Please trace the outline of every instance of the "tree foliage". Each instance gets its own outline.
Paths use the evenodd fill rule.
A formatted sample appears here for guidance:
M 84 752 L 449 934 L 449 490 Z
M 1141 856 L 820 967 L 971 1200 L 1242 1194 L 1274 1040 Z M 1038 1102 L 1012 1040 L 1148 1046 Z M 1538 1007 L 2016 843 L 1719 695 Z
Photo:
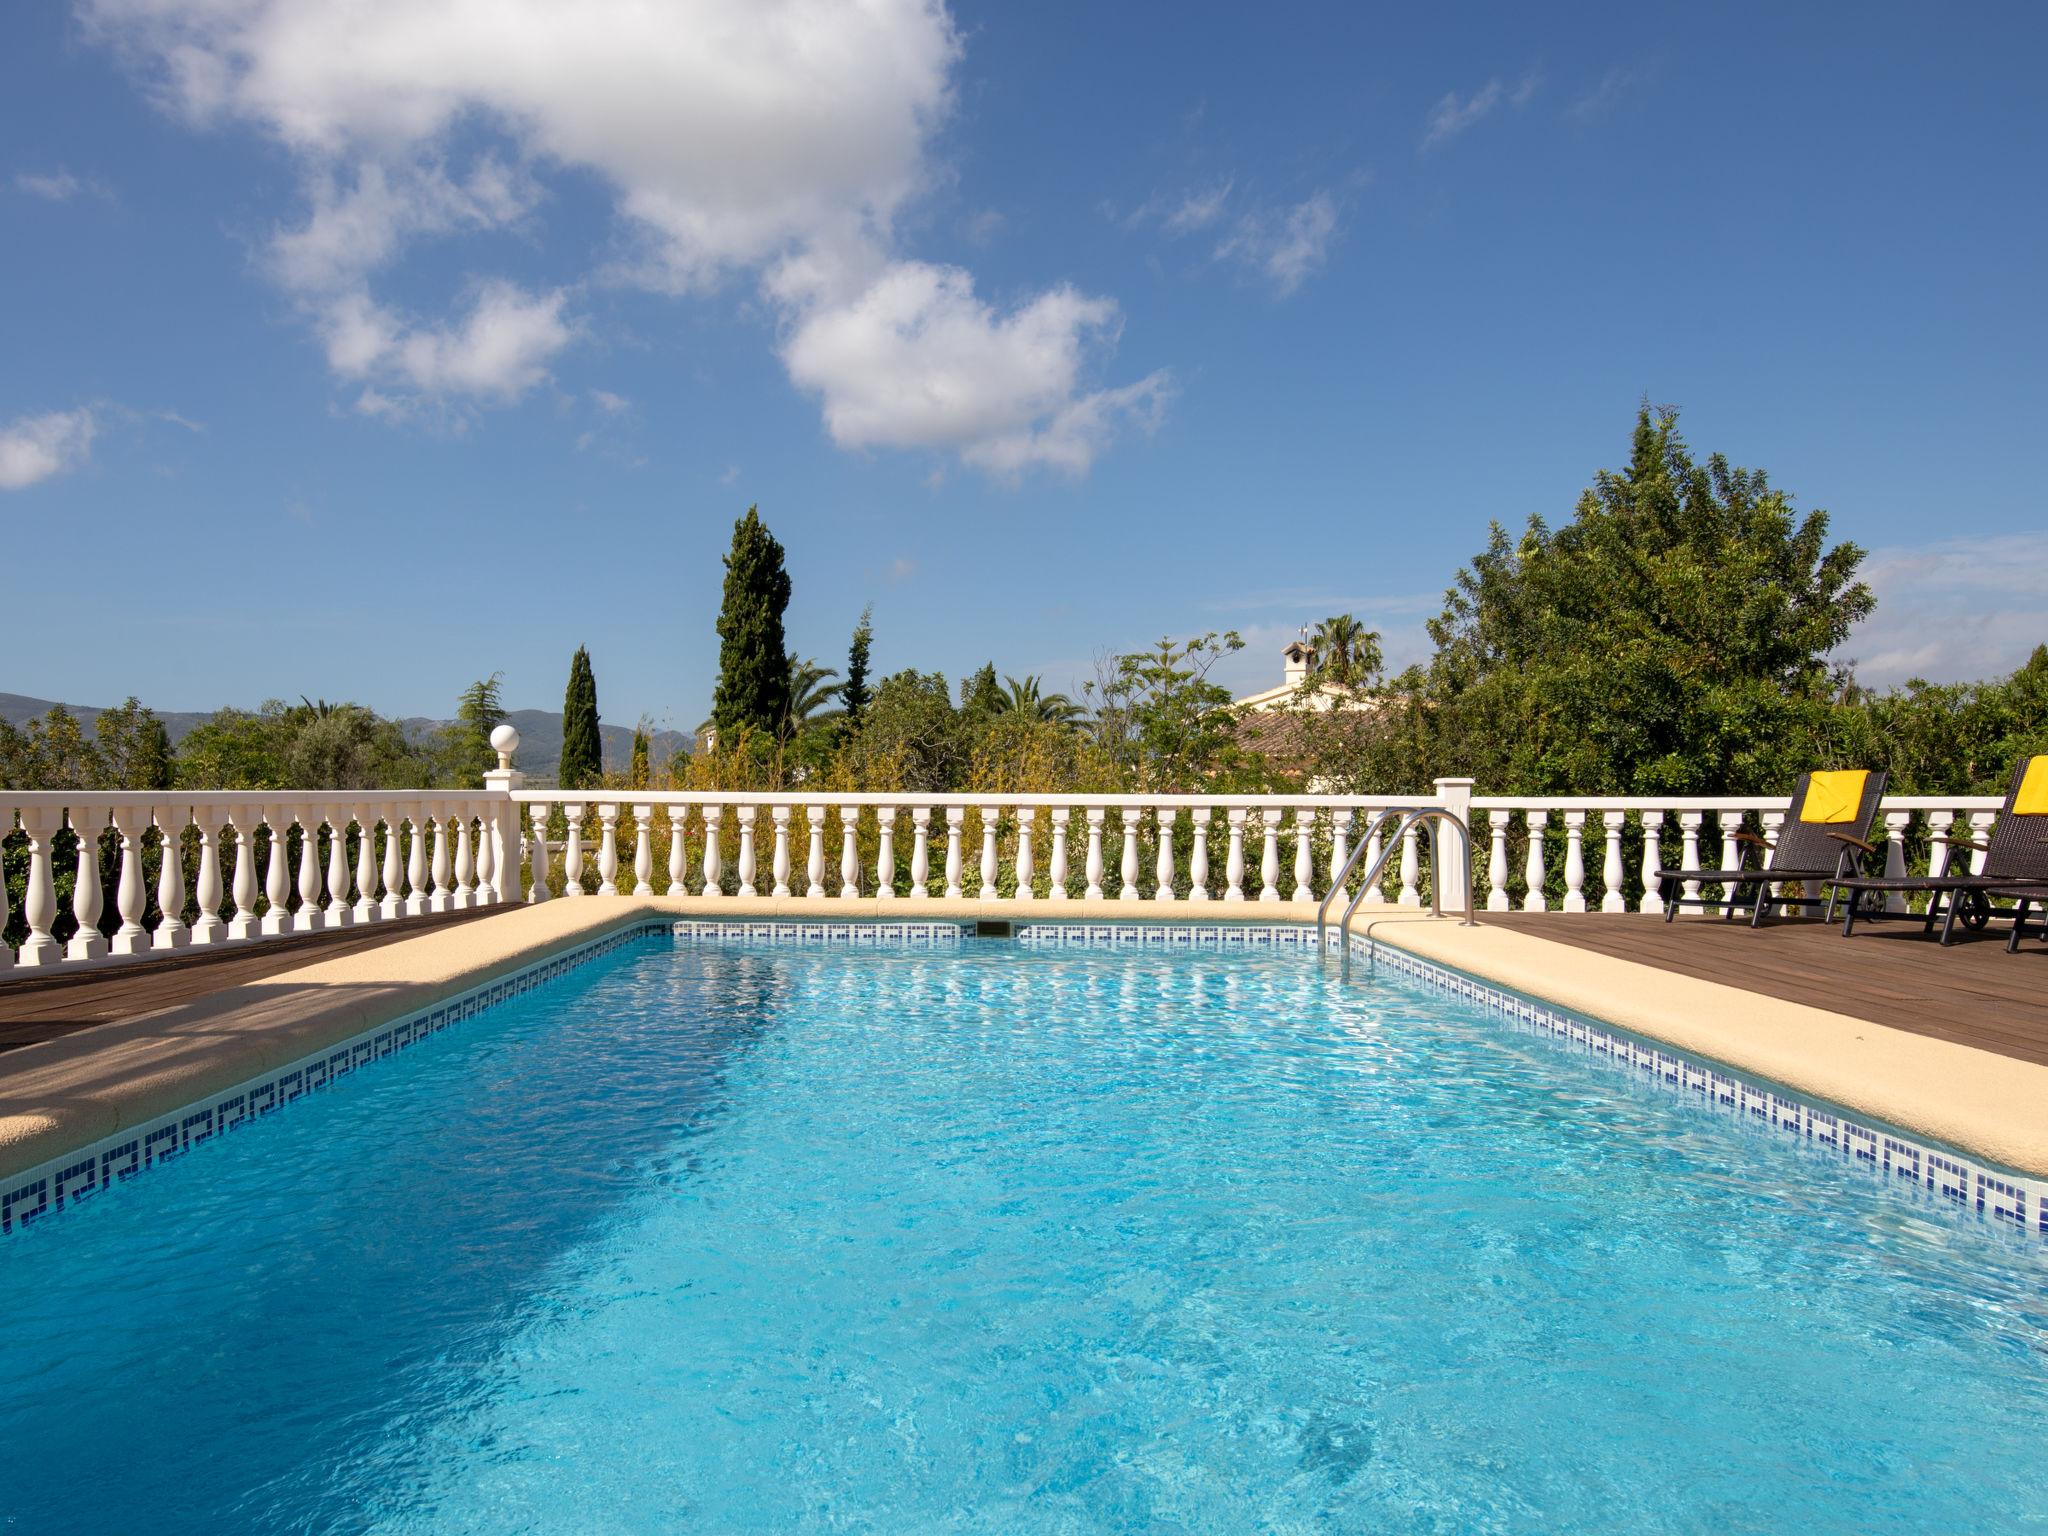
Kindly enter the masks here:
M 872 696 L 868 683 L 872 638 L 872 604 L 864 609 L 860 620 L 853 632 L 849 646 L 847 671 L 839 695 L 849 729 L 858 729 Z
M 725 558 L 726 574 L 717 631 L 721 642 L 719 671 L 711 720 L 721 742 L 748 730 L 770 740 L 781 734 L 788 723 L 791 669 L 784 630 L 784 614 L 792 592 L 782 547 L 762 522 L 755 506 L 735 523 L 731 547 Z
M 574 789 L 598 785 L 604 777 L 596 686 L 587 648 L 579 646 L 573 657 L 564 701 L 562 746 L 557 778 L 561 787 Z

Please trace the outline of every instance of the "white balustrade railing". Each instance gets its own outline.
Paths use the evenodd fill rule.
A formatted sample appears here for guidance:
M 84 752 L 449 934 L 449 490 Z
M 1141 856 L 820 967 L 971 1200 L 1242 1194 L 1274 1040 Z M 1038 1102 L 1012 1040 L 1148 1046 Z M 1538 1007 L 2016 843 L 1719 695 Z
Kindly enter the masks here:
M 229 792 L 0 792 L 0 843 L 27 864 L 19 912 L 0 882 L 0 931 L 23 930 L 18 947 L 0 942 L 0 973 L 32 973 L 395 920 L 405 915 L 460 910 L 501 902 L 500 871 L 519 872 L 515 807 L 503 791 Z M 59 888 L 70 881 L 69 903 L 60 910 Z M 111 882 L 102 877 L 102 861 L 112 863 Z M 114 911 L 105 910 L 110 884 Z
M 1468 780 L 1439 780 L 1436 795 L 1079 795 L 525 790 L 503 757 L 482 791 L 0 793 L 0 842 L 17 874 L 18 898 L 0 884 L 0 972 L 19 975 L 497 904 L 591 895 L 1014 900 L 1301 904 L 1321 899 L 1364 829 L 1363 869 L 1377 864 L 1387 827 L 1374 812 L 1438 804 L 1461 814 L 1472 828 L 1471 860 L 1430 868 L 1433 846 L 1411 825 L 1365 903 L 1419 907 L 1433 884 L 1446 911 L 1462 909 L 1468 879 L 1476 905 L 1491 911 L 1654 911 L 1659 867 L 1733 871 L 1744 850 L 1729 834 L 1746 826 L 1770 833 L 1785 811 L 1779 797 L 1474 797 Z M 1886 797 L 1872 833 L 1890 875 L 1938 869 L 1947 835 L 1984 839 L 2001 802 L 1989 796 Z M 1707 873 L 1685 882 L 1688 897 L 1717 896 L 1726 884 Z
M 608 829 L 624 823 L 635 843 L 636 894 L 905 899 L 1314 902 L 1349 856 L 1351 828 L 1377 811 L 1461 802 L 1463 781 L 1447 781 L 1440 794 L 1399 796 L 1087 795 L 522 790 L 514 793 L 527 827 L 525 881 L 528 902 L 615 892 L 603 853 L 594 890 L 583 862 L 580 829 L 594 821 Z M 1401 865 L 1399 901 L 1419 903 L 1420 856 L 1411 830 Z M 669 842 L 666 886 L 651 886 L 652 844 L 663 835 Z M 760 881 L 756 849 L 770 848 L 768 881 Z M 1220 833 L 1228 841 L 1220 869 L 1213 860 L 1212 842 Z M 723 850 L 737 845 L 737 865 L 728 871 Z M 839 848 L 836 870 L 826 862 L 832 846 Z
M 1746 826 L 1774 839 L 1787 808 L 1784 797 L 1472 797 L 1470 803 L 1474 843 L 1485 850 L 1478 881 L 1485 910 L 1653 911 L 1661 908 L 1655 872 L 1661 868 L 1736 870 L 1743 862 L 1743 848 L 1730 834 Z M 1953 835 L 1982 840 L 2002 802 L 1997 796 L 1886 796 L 1870 836 L 1881 845 L 1884 875 L 1906 875 L 1908 845 L 1926 837 L 1929 848 L 1912 873 L 1932 873 L 1940 868 L 1944 846 L 1931 838 Z M 1724 893 L 1726 883 L 1704 878 L 1685 881 L 1683 895 L 1693 899 Z M 1561 876 L 1552 874 L 1551 854 L 1562 840 Z M 1904 911 L 1906 898 L 1895 893 L 1887 898 L 1889 910 Z M 1516 877 L 1509 847 L 1518 842 L 1523 854 Z M 1700 862 L 1712 847 L 1713 863 Z

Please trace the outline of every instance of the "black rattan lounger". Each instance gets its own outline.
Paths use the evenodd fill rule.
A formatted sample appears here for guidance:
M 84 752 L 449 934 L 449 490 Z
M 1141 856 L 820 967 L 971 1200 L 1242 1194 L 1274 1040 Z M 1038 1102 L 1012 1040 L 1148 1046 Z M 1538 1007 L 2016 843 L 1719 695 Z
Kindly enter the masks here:
M 2031 885 L 1991 889 L 1986 893 L 1987 897 L 2012 899 L 2018 904 L 2011 915 L 2013 926 L 2007 942 L 2007 952 L 2016 952 L 2030 922 L 2040 938 L 2048 941 L 2048 892 Z M 2030 918 L 2029 907 L 2037 909 Z
M 1744 902 L 1744 888 L 1755 888 L 1750 925 L 1757 926 L 1768 906 L 1781 905 L 1823 908 L 1832 921 L 1834 896 L 1822 897 L 1818 890 L 1860 872 L 1860 852 L 1871 848 L 1866 839 L 1884 789 L 1886 775 L 1883 771 L 1846 770 L 1803 774 L 1797 782 L 1775 844 L 1755 834 L 1739 830 L 1726 834 L 1739 842 L 1764 849 L 1764 866 L 1756 869 L 1659 869 L 1658 880 L 1668 923 L 1681 906 L 1721 906 L 1730 918 Z M 1682 896 L 1683 883 L 1690 880 L 1723 884 L 1723 901 Z M 1797 898 L 1769 895 L 1773 883 L 1798 881 L 1813 894 Z
M 1884 915 L 1861 906 L 1864 895 L 1927 893 L 1931 899 L 1921 921 L 1927 930 L 1940 920 L 1942 944 L 1950 943 L 1958 917 L 1970 928 L 1981 929 L 1995 916 L 1990 898 L 2038 888 L 2034 900 L 2048 899 L 2048 753 L 2024 759 L 2015 766 L 2008 792 L 1987 843 L 1959 837 L 1937 838 L 1945 847 L 1938 874 L 1925 877 L 1853 877 L 1840 882 L 1848 897 L 1843 933 L 1852 933 L 1858 917 L 1871 918 Z M 1983 852 L 1983 868 L 1975 872 L 1951 873 L 1958 849 Z

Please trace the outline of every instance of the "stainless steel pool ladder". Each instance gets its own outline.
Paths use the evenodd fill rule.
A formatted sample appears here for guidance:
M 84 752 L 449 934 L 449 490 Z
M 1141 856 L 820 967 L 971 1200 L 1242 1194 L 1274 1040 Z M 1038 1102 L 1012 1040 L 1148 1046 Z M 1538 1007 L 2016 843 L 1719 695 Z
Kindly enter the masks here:
M 1477 926 L 1472 903 L 1472 882 L 1469 871 L 1472 843 L 1468 825 L 1458 814 L 1440 805 L 1403 810 L 1394 807 L 1377 812 L 1360 832 L 1358 844 L 1334 879 L 1318 910 L 1316 939 L 1319 958 L 1326 953 L 1326 914 L 1332 902 L 1343 892 L 1353 869 L 1371 845 L 1371 839 L 1390 818 L 1401 818 L 1392 836 L 1386 839 L 1340 918 L 1341 975 L 1348 980 L 1350 949 L 1347 924 L 1369 890 L 1374 889 L 1387 864 L 1410 829 L 1420 823 L 1429 825 L 1431 866 L 1431 915 L 1442 917 L 1440 890 L 1442 864 L 1439 825 L 1447 822 L 1458 830 L 1466 871 L 1466 903 L 1460 926 Z

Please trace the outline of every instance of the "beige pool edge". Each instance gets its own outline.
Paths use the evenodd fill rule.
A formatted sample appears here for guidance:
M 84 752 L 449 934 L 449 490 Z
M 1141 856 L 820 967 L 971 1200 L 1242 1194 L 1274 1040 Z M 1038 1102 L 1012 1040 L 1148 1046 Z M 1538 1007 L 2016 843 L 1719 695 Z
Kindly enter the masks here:
M 149 1014 L 18 1049 L 0 1058 L 0 1179 L 6 1179 L 419 1010 L 656 916 L 917 922 L 974 920 L 1265 924 L 1313 922 L 1314 904 L 994 901 L 628 897 L 557 900 L 320 962 Z M 2048 1068 L 1519 933 L 1386 910 L 1353 919 L 1353 933 L 1835 1104 L 2030 1176 L 2048 1178 Z

